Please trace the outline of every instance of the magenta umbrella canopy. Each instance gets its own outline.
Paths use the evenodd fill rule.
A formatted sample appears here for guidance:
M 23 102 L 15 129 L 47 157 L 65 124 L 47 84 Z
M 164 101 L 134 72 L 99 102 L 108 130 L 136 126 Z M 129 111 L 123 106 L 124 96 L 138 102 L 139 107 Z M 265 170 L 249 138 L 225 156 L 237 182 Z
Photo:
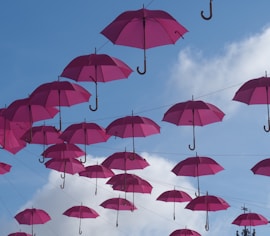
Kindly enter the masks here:
M 196 156 L 194 157 L 189 157 L 184 160 L 183 160 L 176 164 L 176 165 L 172 170 L 173 173 L 178 176 L 190 176 L 197 177 L 198 185 L 198 193 L 200 196 L 199 176 L 208 175 L 213 175 L 225 169 L 220 165 L 213 159 L 209 157 L 200 156 Z
M 0 163 L 0 175 L 10 172 L 10 170 L 12 166 L 8 164 L 1 162 Z
M 195 126 L 204 126 L 213 123 L 222 121 L 222 120 L 225 115 L 219 108 L 212 104 L 200 100 L 194 101 L 196 100 L 189 100 L 189 101 L 178 103 L 174 105 L 166 111 L 164 115 L 162 120 L 179 126 L 193 126 L 193 147 L 189 146 L 190 150 L 195 150 Z
M 149 118 L 140 116 L 136 116 L 132 115 L 133 116 L 126 116 L 115 120 L 108 125 L 106 129 L 106 133 L 110 135 L 119 137 L 124 138 L 132 137 L 133 141 L 133 152 L 135 152 L 134 141 L 134 137 L 144 137 L 160 133 L 160 126 L 152 120 Z
M 185 192 L 180 190 L 175 190 L 169 190 L 164 192 L 160 194 L 156 200 L 161 201 L 168 202 L 172 202 L 174 203 L 174 207 L 173 218 L 175 221 L 175 203 L 178 202 L 188 202 L 192 200 L 191 196 Z
M 79 228 L 79 234 L 82 234 L 81 225 L 81 219 L 84 218 L 97 218 L 99 215 L 95 210 L 89 207 L 81 205 L 77 206 L 74 206 L 66 210 L 63 214 L 64 215 L 71 217 L 75 217 L 80 219 Z
M 13 233 L 7 235 L 9 236 L 32 236 L 32 235 L 25 232 L 17 232 Z
M 262 215 L 257 213 L 243 213 L 233 220 L 232 224 L 238 225 L 241 226 L 254 226 L 265 225 L 269 223 L 269 220 Z
M 41 209 L 34 208 L 30 208 L 22 211 L 15 215 L 15 218 L 18 222 L 20 224 L 32 225 L 32 235 L 34 235 L 33 230 L 33 225 L 36 224 L 44 224 L 47 222 L 51 220 L 51 218 L 47 212 Z
M 179 229 L 172 232 L 169 236 L 201 236 L 201 234 L 200 234 L 194 230 L 188 229 L 184 228 L 186 229 Z
M 94 82 L 96 86 L 95 85 L 96 91 L 96 101 L 98 103 L 97 86 L 97 82 L 109 82 L 115 80 L 124 79 L 128 78 L 131 73 L 132 73 L 132 69 L 126 64 L 122 61 L 114 57 L 104 54 L 98 54 L 94 53 L 94 54 L 85 55 L 77 57 L 74 59 L 66 66 L 61 74 L 61 77 L 65 77 L 79 82 L 82 81 Z M 91 110 L 95 111 L 98 107 L 96 102 L 96 109 L 90 108 Z
M 135 205 L 131 202 L 124 198 L 123 198 L 117 197 L 119 198 L 111 198 L 106 200 L 99 205 L 102 206 L 104 208 L 115 210 L 117 211 L 116 227 L 117 225 L 118 227 L 118 221 L 119 211 L 125 210 L 126 211 L 133 211 L 137 209 Z
M 260 161 L 251 168 L 251 171 L 255 174 L 259 175 L 270 176 L 270 158 L 268 158 Z
M 128 170 L 143 169 L 150 165 L 149 164 L 145 159 L 138 154 L 133 152 L 129 152 L 125 151 L 126 152 L 118 152 L 114 153 L 105 159 L 102 163 L 102 165 L 107 167 L 111 169 L 126 170 L 124 171 Z
M 114 44 L 126 46 L 143 49 L 144 51 L 144 71 L 140 72 L 138 68 L 137 69 L 138 73 L 143 74 L 146 72 L 146 49 L 169 44 L 175 44 L 177 40 L 183 36 L 188 30 L 183 26 L 174 18 L 168 13 L 164 11 L 160 10 L 149 10 L 145 8 L 137 10 L 126 11 L 121 14 L 114 20 L 105 28 L 101 32 L 104 36 L 108 38 Z

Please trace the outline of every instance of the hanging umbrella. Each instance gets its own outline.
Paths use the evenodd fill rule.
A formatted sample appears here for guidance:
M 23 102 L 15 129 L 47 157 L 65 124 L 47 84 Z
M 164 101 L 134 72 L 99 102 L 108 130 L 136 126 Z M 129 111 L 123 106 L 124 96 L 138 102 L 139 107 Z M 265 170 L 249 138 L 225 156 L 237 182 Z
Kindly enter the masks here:
M 200 191 L 199 176 L 209 175 L 213 175 L 225 169 L 220 165 L 213 159 L 209 157 L 201 156 L 196 156 L 194 157 L 189 157 L 184 160 L 183 160 L 176 164 L 172 171 L 175 175 L 180 176 L 188 176 L 197 177 L 198 191 L 198 196 L 200 195 Z
M 225 114 L 217 107 L 209 103 L 199 100 L 196 101 L 192 99 L 188 101 L 175 104 L 165 112 L 162 120 L 167 122 L 172 123 L 178 126 L 193 126 L 193 146 L 189 145 L 189 150 L 195 150 L 195 126 L 202 126 L 207 125 L 213 123 L 222 121 Z
M 14 232 L 16 233 L 11 233 L 7 235 L 9 236 L 33 236 L 25 232 Z
M 95 123 L 91 123 L 83 122 L 81 123 L 73 124 L 67 127 L 63 132 L 60 137 L 63 140 L 69 143 L 82 144 L 84 145 L 85 158 L 83 162 L 85 163 L 86 161 L 86 145 L 94 144 L 102 142 L 106 142 L 110 137 L 110 135 L 106 134 L 106 130 L 102 127 Z
M 115 80 L 124 79 L 128 78 L 132 71 L 132 69 L 122 61 L 114 57 L 104 54 L 96 54 L 96 50 L 94 54 L 79 56 L 74 59 L 66 66 L 61 74 L 62 77 L 65 77 L 79 82 L 83 81 L 90 82 L 95 82 L 96 102 L 96 108 L 89 107 L 92 111 L 96 111 L 98 109 L 98 105 L 97 82 L 109 82 Z
M 10 170 L 12 166 L 8 164 L 1 162 L 0 163 L 0 175 L 5 174 L 9 172 L 10 172 Z
M 201 234 L 200 234 L 194 230 L 189 229 L 185 228 L 186 229 L 178 229 L 172 232 L 169 236 L 201 236 Z
M 66 173 L 74 175 L 75 174 L 85 170 L 85 168 L 81 162 L 76 159 L 68 158 L 64 158 L 66 159 L 51 159 L 45 163 L 46 168 L 52 169 L 61 172 L 63 172 L 64 173 L 60 175 L 63 180 L 63 184 L 59 186 L 63 189 L 65 186 L 65 181 Z
M 214 211 L 225 210 L 231 206 L 225 201 L 225 200 L 220 197 L 219 197 L 212 195 L 208 195 L 208 192 L 207 194 L 203 196 L 199 196 L 193 199 L 187 204 L 185 208 L 188 209 L 196 211 L 206 211 L 206 221 L 205 228 L 208 232 L 209 228 L 209 219 L 208 212 L 210 211 Z
M 253 213 L 249 212 L 251 213 L 244 213 L 238 216 L 233 220 L 232 224 L 234 224 L 240 226 L 254 226 L 265 225 L 269 223 L 269 220 L 262 215 L 257 213 Z
M 47 107 L 53 107 L 57 106 L 59 110 L 59 131 L 62 127 L 61 107 L 64 106 L 68 107 L 89 101 L 91 94 L 85 89 L 81 86 L 77 84 L 66 81 L 61 81 L 56 81 L 43 84 L 38 87 L 31 93 L 30 98 L 32 104 L 41 105 Z
M 175 190 L 169 190 L 162 193 L 158 196 L 156 200 L 167 202 L 173 202 L 173 206 L 174 210 L 173 214 L 173 218 L 175 221 L 175 203 L 178 202 L 188 202 L 192 200 L 191 196 L 185 192 L 180 190 Z
M 111 155 L 104 160 L 101 164 L 106 167 L 112 169 L 124 170 L 126 171 L 128 170 L 143 169 L 150 165 L 149 164 L 145 159 L 138 154 L 136 153 L 124 151 L 125 152 L 116 152 Z
M 81 219 L 84 218 L 97 218 L 99 215 L 95 210 L 89 207 L 81 205 L 77 206 L 74 206 L 66 210 L 66 211 L 62 214 L 70 217 L 74 217 L 79 218 L 79 234 L 82 234 L 81 225 Z
M 58 130 L 53 126 L 42 125 L 40 126 L 35 126 L 26 131 L 21 138 L 23 140 L 31 144 L 39 144 L 43 145 L 43 153 L 45 150 L 46 145 L 61 143 L 63 143 L 63 140 L 59 138 L 60 134 L 60 131 Z M 43 159 L 39 159 L 39 160 L 42 164 L 44 161 L 44 157 Z
M 132 137 L 133 143 L 133 152 L 135 152 L 134 137 L 145 137 L 151 135 L 160 133 L 160 126 L 154 122 L 154 121 L 149 118 L 140 116 L 134 116 L 132 113 L 132 116 L 126 116 L 115 120 L 108 125 L 106 129 L 107 134 L 118 137 L 125 138 Z
M 32 235 L 35 235 L 33 229 L 33 225 L 36 224 L 44 224 L 49 221 L 51 220 L 51 218 L 47 212 L 41 209 L 33 208 L 28 208 L 24 210 L 15 215 L 15 218 L 18 222 L 20 224 L 32 225 Z
M 146 74 L 146 49 L 169 44 L 175 44 L 177 40 L 185 34 L 188 30 L 183 26 L 174 18 L 168 13 L 164 11 L 160 10 L 150 10 L 143 7 L 142 9 L 129 11 L 124 12 L 121 14 L 106 27 L 100 32 L 106 37 L 113 43 L 117 45 L 122 45 L 142 49 L 144 50 L 144 70 L 140 71 L 138 66 L 136 71 L 140 74 Z
M 260 161 L 251 168 L 251 171 L 255 174 L 259 175 L 270 176 L 270 158 L 266 158 L 266 159 Z
M 83 176 L 89 178 L 95 178 L 96 180 L 95 196 L 97 193 L 97 179 L 100 178 L 108 178 L 114 176 L 114 172 L 108 168 L 102 165 L 100 165 L 96 164 L 98 165 L 93 165 L 85 167 L 85 170 L 80 172 L 79 173 L 80 176 Z
M 1 149 L 5 149 L 13 154 L 15 154 L 26 146 L 26 142 L 20 139 L 20 138 L 24 132 L 30 128 L 32 124 L 29 122 L 16 122 L 8 120 L 4 115 L 6 108 L 2 108 L 1 110 L 0 108 L 0 141 Z
M 117 198 L 111 198 L 106 200 L 99 205 L 101 206 L 108 209 L 116 210 L 117 212 L 116 226 L 118 227 L 118 223 L 119 213 L 120 210 L 133 211 L 137 209 L 135 205 L 126 199 L 122 198 L 121 199 L 120 196 Z

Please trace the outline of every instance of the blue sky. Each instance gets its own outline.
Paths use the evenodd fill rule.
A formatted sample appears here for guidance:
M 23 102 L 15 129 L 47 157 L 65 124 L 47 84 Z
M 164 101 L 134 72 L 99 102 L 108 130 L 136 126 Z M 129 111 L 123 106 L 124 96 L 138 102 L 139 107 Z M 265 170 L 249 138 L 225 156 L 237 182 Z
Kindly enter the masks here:
M 14 156 L 2 149 L 0 160 L 12 165 L 12 172 L 1 176 L 0 211 L 1 236 L 21 229 L 30 232 L 30 226 L 18 225 L 14 218 L 15 214 L 26 207 L 45 208 L 50 214 L 53 220 L 45 225 L 35 226 L 37 235 L 77 235 L 78 220 L 61 215 L 67 209 L 82 202 L 97 210 L 101 216 L 94 220 L 82 221 L 84 233 L 90 232 L 94 235 L 117 235 L 168 235 L 177 228 L 190 227 L 206 236 L 227 235 L 234 235 L 236 230 L 242 229 L 230 223 L 242 212 L 240 208 L 244 205 L 251 210 L 270 218 L 269 210 L 270 190 L 268 177 L 255 175 L 249 169 L 259 161 L 269 157 L 269 134 L 263 131 L 263 125 L 267 123 L 266 106 L 249 106 L 232 101 L 233 96 L 242 83 L 264 75 L 265 71 L 269 71 L 270 32 L 268 10 L 270 5 L 268 1 L 237 3 L 231 0 L 225 1 L 213 1 L 213 18 L 208 22 L 199 17 L 202 9 L 208 14 L 209 1 L 146 1 L 127 2 L 122 0 L 110 1 L 101 0 L 94 3 L 90 1 L 19 1 L 0 1 L 0 17 L 1 35 L 0 39 L 1 97 L 1 106 L 5 107 L 15 100 L 27 97 L 39 84 L 55 81 L 66 65 L 77 56 L 93 53 L 96 47 L 98 53 L 108 54 L 124 61 L 134 70 L 143 63 L 143 51 L 138 49 L 114 45 L 99 33 L 104 28 L 122 12 L 128 10 L 136 10 L 144 6 L 150 9 L 158 9 L 167 11 L 190 31 L 175 44 L 154 48 L 147 51 L 148 70 L 145 76 L 141 76 L 134 72 L 128 79 L 99 84 L 99 109 L 95 112 L 88 111 L 88 104 L 82 104 L 63 109 L 63 126 L 86 120 L 97 123 L 105 127 L 114 119 L 133 113 L 151 118 L 161 126 L 161 134 L 143 138 L 136 138 L 135 143 L 137 152 L 143 155 L 151 165 L 144 170 L 136 172 L 153 184 L 154 189 L 151 195 L 135 195 L 135 202 L 139 210 L 132 213 L 120 213 L 119 227 L 115 227 L 115 212 L 103 209 L 98 205 L 107 198 L 118 196 L 119 192 L 114 192 L 100 180 L 98 194 L 94 196 L 94 181 L 73 176 L 68 176 L 65 190 L 60 190 L 61 181 L 58 172 L 48 170 L 38 161 L 43 148 L 38 145 L 29 145 Z M 227 211 L 210 212 L 210 229 L 207 233 L 204 229 L 204 213 L 185 210 L 183 204 L 177 205 L 176 220 L 172 220 L 172 204 L 154 201 L 160 193 L 175 186 L 192 194 L 196 191 L 196 179 L 179 177 L 170 172 L 176 163 L 190 156 L 194 156 L 196 153 L 214 158 L 225 170 L 215 175 L 201 177 L 201 190 L 224 198 L 231 206 Z M 197 148 L 195 153 L 187 148 L 192 139 L 192 127 L 179 127 L 161 121 L 164 113 L 173 104 L 191 99 L 192 95 L 196 98 L 215 104 L 226 114 L 223 121 L 208 126 L 196 128 Z M 92 145 L 87 148 L 89 156 L 87 164 L 95 164 L 114 152 L 132 148 L 130 139 L 113 139 L 105 143 Z M 269 226 L 256 227 L 257 235 L 267 235 Z M 94 85 L 89 83 L 80 84 L 94 94 Z M 46 124 L 57 125 L 58 118 L 46 121 Z

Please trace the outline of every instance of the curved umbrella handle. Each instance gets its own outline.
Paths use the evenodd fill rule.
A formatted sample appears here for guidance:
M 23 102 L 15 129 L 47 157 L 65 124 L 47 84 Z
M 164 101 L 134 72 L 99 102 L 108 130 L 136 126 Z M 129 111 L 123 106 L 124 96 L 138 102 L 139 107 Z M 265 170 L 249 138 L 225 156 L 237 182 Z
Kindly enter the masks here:
M 146 60 L 144 60 L 144 66 L 143 71 L 140 71 L 140 69 L 138 65 L 137 67 L 137 71 L 140 75 L 144 75 L 146 72 Z
M 269 108 L 269 104 L 267 100 L 267 108 L 268 122 L 268 126 L 267 128 L 264 124 L 264 130 L 265 132 L 269 132 L 270 130 L 270 119 Z M 268 96 L 267 99 L 268 101 Z
M 63 178 L 63 182 L 60 186 L 61 189 L 64 189 L 65 185 L 65 178 Z
M 45 159 L 43 155 L 42 158 L 39 158 L 39 162 L 42 163 L 44 163 Z
M 202 9 L 201 13 L 201 17 L 205 20 L 210 20 L 212 17 L 213 16 L 212 11 L 212 0 L 210 0 L 209 7 L 209 16 L 208 17 L 204 16 L 204 12 Z
M 205 230 L 208 231 L 209 231 L 209 222 L 208 209 L 206 212 L 206 219 Z
M 191 151 L 195 150 L 195 146 L 196 148 L 195 143 L 195 125 L 193 125 L 193 145 L 192 147 L 189 143 L 189 146 L 188 146 L 190 150 L 193 150 Z
M 84 159 L 79 161 L 82 163 L 86 163 L 87 158 L 86 157 L 86 153 L 84 156 Z
M 92 111 L 97 111 L 98 107 L 98 101 L 97 86 L 97 82 L 95 81 L 94 80 L 95 84 L 95 91 L 96 95 L 95 102 L 96 100 L 95 108 L 92 108 L 91 104 L 90 106 L 89 104 L 89 109 Z
M 81 218 L 80 216 L 79 229 L 79 234 L 81 235 L 82 234 L 81 223 Z

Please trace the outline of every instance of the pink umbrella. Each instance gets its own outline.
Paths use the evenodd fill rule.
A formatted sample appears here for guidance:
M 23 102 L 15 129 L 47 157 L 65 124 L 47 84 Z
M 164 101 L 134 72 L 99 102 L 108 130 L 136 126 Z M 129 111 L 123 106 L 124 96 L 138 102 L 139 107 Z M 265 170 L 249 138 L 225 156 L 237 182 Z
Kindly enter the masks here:
M 261 104 L 266 104 L 267 108 L 268 122 L 268 127 L 264 126 L 264 130 L 269 133 L 270 129 L 270 114 L 269 110 L 270 96 L 270 78 L 266 75 L 263 77 L 256 78 L 250 80 L 245 83 L 238 89 L 233 98 L 233 100 L 238 101 L 244 103 L 248 105 Z
M 178 176 L 188 176 L 197 177 L 198 191 L 198 196 L 200 195 L 200 191 L 199 176 L 209 175 L 213 175 L 225 169 L 220 165 L 213 159 L 209 157 L 200 156 L 196 156 L 194 157 L 189 157 L 184 160 L 183 160 L 176 164 L 176 165 L 172 170 L 173 173 Z
M 60 134 L 60 131 L 58 130 L 53 126 L 42 125 L 40 126 L 35 126 L 26 131 L 21 138 L 23 140 L 29 143 L 34 144 L 42 144 L 43 146 L 43 153 L 45 150 L 46 145 L 61 143 L 63 143 L 63 140 L 59 138 Z M 39 160 L 42 164 L 44 161 L 44 157 L 43 159 L 39 159 Z
M 96 180 L 95 196 L 97 193 L 97 179 L 100 178 L 108 178 L 114 176 L 114 172 L 108 168 L 102 165 L 98 165 L 97 163 L 97 165 L 93 165 L 85 167 L 85 170 L 81 172 L 79 172 L 79 175 L 82 176 L 90 178 L 95 178 Z
M 208 195 L 208 192 L 207 194 L 203 196 L 199 196 L 193 199 L 187 204 L 185 208 L 187 209 L 201 211 L 206 211 L 206 221 L 205 228 L 208 232 L 209 228 L 209 221 L 208 212 L 210 211 L 214 211 L 225 210 L 231 206 L 225 201 L 225 200 L 220 197 L 219 197 L 212 195 Z
M 270 171 L 269 173 L 270 167 L 270 158 L 268 158 L 260 161 L 251 168 L 251 171 L 255 174 L 259 175 L 270 176 Z
M 67 127 L 63 132 L 60 137 L 63 140 L 69 143 L 82 144 L 84 144 L 85 157 L 84 164 L 86 161 L 86 145 L 94 144 L 102 142 L 106 142 L 110 137 L 110 135 L 106 134 L 106 130 L 101 126 L 95 123 L 91 123 L 83 122 L 81 123 L 73 124 Z
M 123 79 L 128 78 L 132 71 L 132 69 L 122 61 L 118 59 L 105 54 L 96 54 L 96 50 L 94 54 L 79 56 L 74 59 L 66 66 L 60 76 L 79 81 L 86 81 L 95 83 L 96 97 L 96 108 L 89 107 L 92 111 L 96 111 L 98 108 L 97 82 L 107 82 L 115 80 Z
M 137 209 L 135 205 L 126 199 L 118 197 L 119 198 L 111 198 L 106 200 L 99 205 L 101 206 L 108 209 L 116 210 L 117 212 L 116 226 L 118 226 L 119 210 L 133 211 Z
M 1 162 L 0 163 L 0 175 L 5 174 L 9 172 L 10 172 L 10 170 L 12 166 L 8 164 Z
M 135 152 L 134 137 L 145 137 L 151 135 L 160 133 L 160 126 L 157 124 L 152 120 L 146 117 L 136 116 L 135 117 L 132 113 L 132 116 L 128 116 L 117 119 L 112 122 L 107 126 L 106 130 L 107 134 L 118 137 L 125 138 L 132 137 L 133 143 L 133 152 Z
M 32 235 L 34 235 L 33 229 L 33 225 L 36 224 L 44 224 L 49 221 L 51 220 L 51 218 L 47 212 L 41 209 L 34 208 L 30 208 L 22 211 L 15 215 L 15 218 L 18 222 L 20 224 L 32 225 Z
M 173 189 L 175 190 L 170 190 L 166 191 L 159 195 L 157 199 L 156 200 L 167 202 L 173 202 L 174 211 L 173 214 L 173 218 L 175 221 L 175 203 L 178 202 L 188 202 L 192 200 L 191 196 L 187 194 L 187 193 L 183 191 L 177 190 Z
M 241 226 L 254 226 L 265 225 L 269 223 L 269 220 L 262 215 L 257 213 L 253 213 L 249 212 L 251 213 L 244 213 L 238 216 L 233 220 L 232 224 L 238 225 Z
M 63 189 L 65 186 L 65 179 L 66 173 L 74 175 L 75 174 L 85 170 L 85 168 L 81 162 L 76 159 L 68 158 L 64 159 L 51 159 L 45 163 L 46 168 L 48 168 L 61 172 L 63 172 L 64 173 L 60 175 L 63 180 L 63 184 L 59 186 Z
M 201 101 L 200 100 L 196 101 L 192 99 L 188 101 L 175 104 L 165 112 L 162 120 L 167 122 L 172 123 L 178 126 L 193 126 L 193 146 L 189 145 L 189 150 L 195 150 L 195 126 L 202 126 L 207 125 L 213 123 L 222 121 L 225 114 L 218 108 L 212 104 Z
M 179 229 L 172 232 L 169 236 L 200 236 L 202 235 L 197 232 L 197 231 L 185 228 L 186 229 Z
M 24 232 L 14 232 L 16 233 L 11 233 L 7 235 L 9 236 L 33 236 L 29 234 Z
M 77 84 L 66 81 L 58 81 L 60 80 L 52 82 L 43 84 L 38 87 L 31 93 L 30 98 L 32 104 L 36 104 L 41 105 L 47 107 L 53 107 L 57 106 L 59 110 L 59 130 L 61 130 L 62 126 L 61 110 L 61 106 L 69 107 L 81 103 L 88 102 L 90 98 L 91 94 L 85 89 L 81 86 Z
M 128 170 L 143 169 L 150 165 L 149 164 L 145 159 L 138 154 L 136 153 L 124 151 L 125 152 L 118 152 L 114 153 L 105 159 L 102 163 L 102 165 L 108 168 L 113 169 L 124 170 L 126 171 Z
M 66 210 L 66 211 L 62 214 L 70 217 L 74 217 L 79 218 L 79 234 L 82 234 L 81 225 L 81 219 L 84 218 L 97 218 L 99 215 L 95 210 L 91 208 L 86 206 L 81 205 L 79 206 L 74 206 Z
M 141 72 L 137 66 L 137 72 L 141 74 L 146 74 L 146 49 L 169 44 L 175 44 L 178 39 L 184 35 L 188 30 L 179 23 L 168 13 L 164 11 L 158 10 L 148 10 L 143 7 L 142 9 L 124 12 L 121 14 L 104 29 L 100 32 L 114 44 L 132 47 L 139 48 L 144 50 L 144 70 Z

